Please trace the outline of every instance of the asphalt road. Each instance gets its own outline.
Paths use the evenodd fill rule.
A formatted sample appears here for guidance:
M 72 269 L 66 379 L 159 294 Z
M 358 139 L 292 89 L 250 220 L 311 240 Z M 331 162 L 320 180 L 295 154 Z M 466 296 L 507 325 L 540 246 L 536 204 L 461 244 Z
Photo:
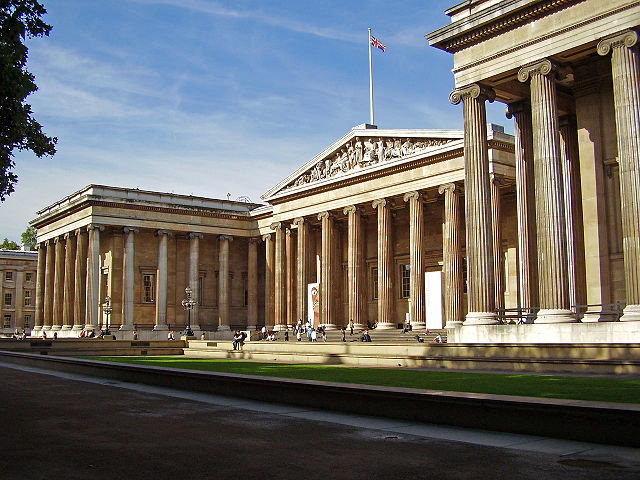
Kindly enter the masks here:
M 616 458 L 541 453 L 443 440 L 347 425 L 238 408 L 229 403 L 221 405 L 117 387 L 106 381 L 94 383 L 1 367 L 0 408 L 2 412 L 0 427 L 0 479 L 45 480 L 104 479 L 277 479 L 305 480 L 370 479 L 538 479 L 640 479 L 640 463 Z

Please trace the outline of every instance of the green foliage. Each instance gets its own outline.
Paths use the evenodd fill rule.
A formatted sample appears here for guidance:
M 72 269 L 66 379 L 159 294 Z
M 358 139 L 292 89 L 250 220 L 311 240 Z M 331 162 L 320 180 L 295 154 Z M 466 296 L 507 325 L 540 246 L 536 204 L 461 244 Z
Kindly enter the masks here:
M 321 365 L 299 365 L 174 357 L 91 357 L 98 360 L 162 367 L 276 377 L 396 387 L 521 396 L 629 403 L 640 403 L 640 378 L 617 378 L 508 374 L 491 374 L 395 369 L 348 367 L 340 367 Z
M 23 244 L 28 244 L 32 246 L 35 246 L 37 242 L 36 243 L 37 237 L 37 230 L 33 226 L 29 226 L 21 235 L 21 240 Z
M 3 242 L 0 244 L 0 248 L 2 249 L 11 250 L 19 250 L 20 246 L 15 243 L 14 241 L 10 241 L 5 237 Z
M 53 156 L 56 151 L 57 138 L 48 137 L 42 131 L 42 127 L 32 116 L 31 106 L 25 102 L 26 97 L 36 90 L 35 77 L 25 69 L 28 56 L 28 49 L 24 43 L 26 38 L 48 36 L 52 27 L 44 22 L 41 18 L 47 11 L 37 0 L 0 0 L 0 201 L 4 201 L 7 195 L 13 192 L 17 177 L 12 171 L 15 164 L 13 160 L 14 150 L 29 150 L 39 157 L 46 155 Z

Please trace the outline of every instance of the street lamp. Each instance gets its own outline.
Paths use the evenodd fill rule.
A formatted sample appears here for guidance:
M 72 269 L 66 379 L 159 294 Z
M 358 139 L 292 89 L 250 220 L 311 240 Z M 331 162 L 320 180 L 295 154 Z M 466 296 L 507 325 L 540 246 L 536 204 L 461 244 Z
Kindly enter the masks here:
M 182 300 L 182 305 L 185 311 L 187 311 L 187 320 L 188 318 L 186 330 L 184 331 L 184 335 L 188 337 L 189 336 L 194 336 L 194 332 L 192 330 L 190 326 L 190 318 L 191 310 L 196 306 L 196 300 L 192 298 L 192 290 L 190 286 L 185 287 L 185 291 L 187 298 Z
M 103 310 L 106 315 L 106 327 L 103 333 L 103 335 L 111 335 L 111 333 L 109 330 L 109 317 L 113 309 L 110 304 L 110 296 L 106 296 L 104 301 Z

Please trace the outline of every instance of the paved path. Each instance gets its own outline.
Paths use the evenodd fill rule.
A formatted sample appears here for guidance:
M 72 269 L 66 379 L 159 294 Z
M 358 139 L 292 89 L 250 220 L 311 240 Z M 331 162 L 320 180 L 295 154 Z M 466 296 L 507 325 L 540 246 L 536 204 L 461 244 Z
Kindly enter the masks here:
M 227 479 L 276 478 L 297 480 L 318 479 L 475 479 L 636 479 L 640 477 L 640 450 L 526 436 L 446 427 L 320 411 L 311 409 L 194 393 L 46 371 L 0 363 L 0 407 L 4 413 L 0 429 L 0 479 L 110 479 Z

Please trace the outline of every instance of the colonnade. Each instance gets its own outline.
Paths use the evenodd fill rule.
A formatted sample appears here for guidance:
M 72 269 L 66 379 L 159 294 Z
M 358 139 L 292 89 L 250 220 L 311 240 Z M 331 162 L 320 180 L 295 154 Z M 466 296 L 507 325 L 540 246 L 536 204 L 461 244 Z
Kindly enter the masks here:
M 34 332 L 76 330 L 75 337 L 82 330 L 94 330 L 102 326 L 102 306 L 107 292 L 101 282 L 102 270 L 100 248 L 100 236 L 106 227 L 102 225 L 92 224 L 38 244 L 38 260 L 36 286 L 36 306 Z M 133 331 L 135 326 L 135 283 L 136 267 L 135 258 L 136 238 L 139 228 L 128 227 L 117 227 L 117 233 L 123 232 L 124 236 L 122 277 L 113 271 L 110 282 L 119 287 L 113 289 L 122 293 L 122 299 L 112 299 L 112 306 L 121 305 L 121 322 L 118 326 L 121 331 Z M 173 235 L 184 234 L 162 229 L 153 231 L 157 241 L 157 260 L 155 292 L 155 319 L 153 330 L 168 331 L 167 315 L 168 297 L 168 238 Z M 219 244 L 218 317 L 216 323 L 217 330 L 229 330 L 230 320 L 229 312 L 230 300 L 230 247 L 233 237 L 229 235 L 216 235 Z M 258 321 L 258 270 L 257 239 L 251 238 L 248 244 L 248 303 L 246 323 L 249 328 L 256 328 Z M 198 291 L 201 232 L 190 232 L 185 235 L 189 242 L 188 271 L 188 284 L 191 288 L 196 304 L 191 314 L 191 326 L 195 331 L 200 329 L 198 313 Z

